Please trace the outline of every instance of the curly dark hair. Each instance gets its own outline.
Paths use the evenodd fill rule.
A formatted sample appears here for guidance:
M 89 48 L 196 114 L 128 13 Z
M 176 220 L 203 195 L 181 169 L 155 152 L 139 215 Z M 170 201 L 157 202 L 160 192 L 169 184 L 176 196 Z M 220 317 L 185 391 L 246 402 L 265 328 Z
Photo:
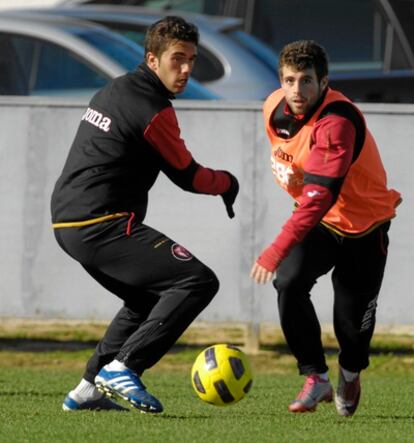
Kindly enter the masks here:
M 186 21 L 181 17 L 175 16 L 167 16 L 162 19 L 152 24 L 147 30 L 144 43 L 145 53 L 151 52 L 158 57 L 167 49 L 172 42 L 181 41 L 191 42 L 198 46 L 199 38 L 198 30 L 196 26 Z
M 328 58 L 324 48 L 313 40 L 300 40 L 288 44 L 281 50 L 279 57 L 279 75 L 281 72 L 281 68 L 284 66 L 294 67 L 297 71 L 302 71 L 310 68 L 314 68 L 319 82 L 324 77 L 328 75 Z

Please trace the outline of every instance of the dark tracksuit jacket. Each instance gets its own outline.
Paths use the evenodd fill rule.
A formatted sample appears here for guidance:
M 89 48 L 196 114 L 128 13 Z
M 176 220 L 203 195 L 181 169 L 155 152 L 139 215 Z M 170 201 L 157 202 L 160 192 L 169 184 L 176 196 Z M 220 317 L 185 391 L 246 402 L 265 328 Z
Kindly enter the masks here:
M 77 133 L 61 175 L 57 182 L 53 193 L 51 206 L 53 223 L 72 222 L 80 222 L 121 212 L 135 213 L 136 221 L 144 221 L 148 200 L 148 192 L 153 185 L 160 171 L 164 172 L 175 184 L 188 191 L 213 195 L 222 194 L 230 188 L 230 177 L 224 172 L 204 168 L 195 161 L 182 140 L 175 113 L 170 100 L 173 96 L 163 85 L 156 75 L 144 63 L 134 71 L 115 79 L 94 96 L 83 116 Z

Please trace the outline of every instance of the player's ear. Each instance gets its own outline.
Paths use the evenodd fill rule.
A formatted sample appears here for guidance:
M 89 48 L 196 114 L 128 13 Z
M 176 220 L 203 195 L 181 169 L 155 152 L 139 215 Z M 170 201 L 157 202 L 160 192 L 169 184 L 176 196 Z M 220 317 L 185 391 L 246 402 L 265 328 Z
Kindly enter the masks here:
M 326 88 L 328 85 L 328 78 L 329 77 L 325 76 L 321 79 L 320 84 L 321 90 L 327 89 Z
M 159 63 L 158 57 L 153 53 L 152 52 L 148 52 L 146 55 L 146 62 L 147 64 L 150 68 L 151 69 L 155 71 L 157 70 Z

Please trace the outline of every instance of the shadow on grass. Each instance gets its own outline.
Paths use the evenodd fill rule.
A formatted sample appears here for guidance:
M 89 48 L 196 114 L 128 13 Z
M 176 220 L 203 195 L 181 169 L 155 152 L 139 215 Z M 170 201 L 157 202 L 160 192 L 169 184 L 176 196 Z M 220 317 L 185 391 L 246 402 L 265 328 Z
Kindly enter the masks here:
M 84 341 L 80 341 L 72 340 L 68 341 L 47 339 L 36 339 L 18 338 L 14 339 L 6 338 L 0 338 L 0 351 L 33 352 L 50 352 L 57 351 L 74 352 L 82 350 L 91 349 L 95 348 L 98 342 L 94 340 Z M 413 349 L 409 347 L 396 345 L 390 346 L 375 345 L 371 349 L 371 355 L 388 354 L 401 355 L 414 355 Z M 198 343 L 194 344 L 179 343 L 175 344 L 169 352 L 174 354 L 186 351 L 196 351 L 214 344 L 213 342 L 207 342 L 203 344 Z M 260 349 L 264 351 L 274 352 L 280 355 L 291 355 L 290 351 L 286 344 L 280 343 L 272 345 L 261 345 Z M 338 348 L 334 346 L 325 346 L 324 348 L 327 355 L 333 355 L 338 353 Z M 238 343 L 235 344 L 242 346 Z
M 400 356 L 407 355 L 414 355 L 414 350 L 406 346 L 397 346 L 399 345 L 391 346 L 387 345 L 387 346 L 376 345 L 371 347 L 370 352 L 371 355 L 392 354 Z M 279 344 L 272 346 L 262 346 L 261 349 L 269 351 L 274 351 L 280 354 L 292 354 L 286 344 Z M 325 353 L 328 355 L 336 355 L 339 351 L 338 347 L 334 346 L 324 346 Z
M 18 396 L 27 397 L 27 396 L 32 397 L 50 397 L 52 398 L 65 395 L 66 394 L 62 391 L 56 391 L 42 392 L 31 390 L 14 391 L 0 390 L 0 395 L 2 398 L 9 397 L 14 397 Z
M 372 419 L 377 420 L 384 420 L 392 422 L 395 420 L 397 421 L 401 420 L 402 421 L 408 421 L 410 424 L 414 418 L 414 413 L 410 415 L 394 415 L 378 414 L 367 417 L 364 417 L 365 419 L 368 418 L 370 419 L 365 421 L 370 422 Z
M 25 339 L 27 338 L 16 339 L 0 338 L 0 351 L 32 352 L 38 352 L 67 351 L 67 352 L 95 348 L 97 344 L 97 341 L 77 341 L 73 340 L 69 341 L 65 341 L 48 339 Z

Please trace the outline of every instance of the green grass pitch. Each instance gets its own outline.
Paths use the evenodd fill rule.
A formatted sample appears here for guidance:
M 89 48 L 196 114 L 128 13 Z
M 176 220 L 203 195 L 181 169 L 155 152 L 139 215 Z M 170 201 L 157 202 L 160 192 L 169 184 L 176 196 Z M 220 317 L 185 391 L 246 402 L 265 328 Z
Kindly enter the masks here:
M 164 413 L 154 416 L 140 413 L 134 410 L 127 412 L 62 412 L 61 407 L 65 395 L 79 380 L 86 360 L 93 348 L 69 350 L 33 351 L 5 349 L 0 338 L 0 443 L 119 442 L 123 443 L 134 442 L 198 442 L 202 443 L 227 442 L 309 442 L 322 443 L 349 442 L 353 443 L 414 442 L 414 360 L 411 345 L 406 345 L 402 352 L 396 353 L 384 346 L 372 358 L 370 367 L 362 376 L 362 396 L 360 406 L 354 417 L 344 418 L 337 415 L 334 404 L 321 404 L 315 413 L 291 414 L 286 407 L 301 388 L 303 379 L 297 375 L 294 362 L 287 352 L 264 351 L 256 356 L 250 356 L 254 373 L 254 385 L 248 396 L 236 405 L 222 408 L 203 403 L 193 391 L 190 379 L 191 363 L 202 348 L 181 346 L 170 353 L 155 367 L 144 375 L 143 379 L 150 391 L 162 401 L 165 409 Z M 336 356 L 332 352 L 328 357 L 332 382 L 336 384 Z

